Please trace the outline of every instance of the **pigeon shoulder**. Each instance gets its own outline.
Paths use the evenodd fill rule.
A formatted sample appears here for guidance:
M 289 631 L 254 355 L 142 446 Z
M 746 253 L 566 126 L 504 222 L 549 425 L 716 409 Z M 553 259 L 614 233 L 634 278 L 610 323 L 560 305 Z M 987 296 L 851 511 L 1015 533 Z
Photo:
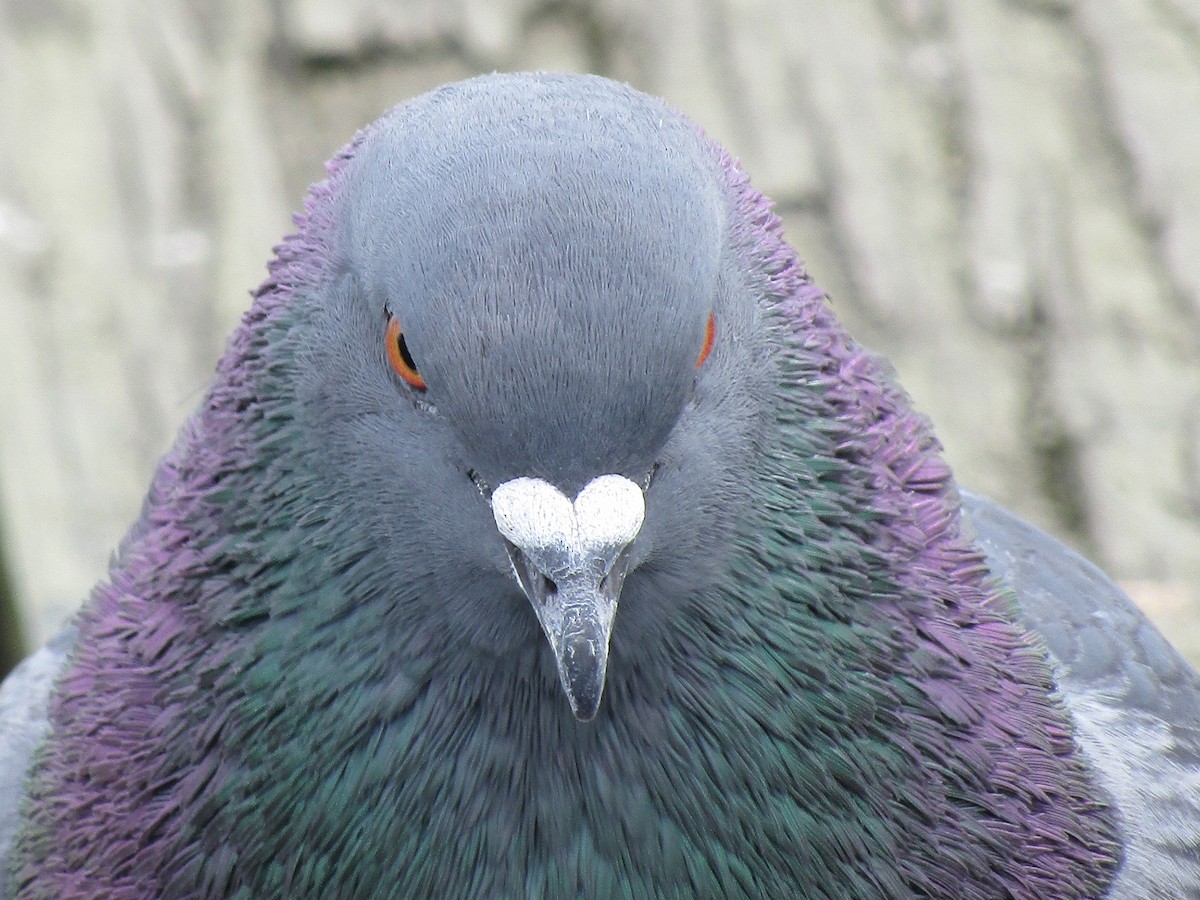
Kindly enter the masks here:
M 75 643 L 77 631 L 74 624 L 68 624 L 44 645 L 19 664 L 0 685 L 0 900 L 6 896 L 5 883 L 11 847 L 19 821 L 21 803 L 30 764 L 49 727 L 48 709 L 54 685 Z
M 985 554 L 992 573 L 1008 590 L 1018 619 L 1040 638 L 1049 654 L 1059 688 L 1076 725 L 1078 741 L 1119 810 L 1125 858 L 1107 898 L 1200 897 L 1200 677 L 1122 590 L 1100 570 L 1063 544 L 985 498 L 963 492 L 963 509 L 969 529 Z

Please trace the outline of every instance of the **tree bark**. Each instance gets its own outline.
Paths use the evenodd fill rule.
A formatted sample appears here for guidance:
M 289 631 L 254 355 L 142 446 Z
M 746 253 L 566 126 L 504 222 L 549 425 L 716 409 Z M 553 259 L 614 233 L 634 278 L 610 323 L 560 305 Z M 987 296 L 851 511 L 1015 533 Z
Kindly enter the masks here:
M 739 0 L 418 0 L 414 2 L 278 0 L 273 3 L 0 0 L 0 418 L 0 491 L 4 560 L 28 641 L 39 642 L 80 603 L 137 510 L 157 457 L 201 395 L 227 334 L 322 162 L 384 108 L 440 83 L 495 69 L 591 70 L 666 97 L 740 157 L 757 186 L 776 200 L 791 238 L 853 334 L 891 359 L 918 406 L 934 420 L 960 482 L 1000 501 L 1089 554 L 1150 607 L 1184 649 L 1200 659 L 1200 9 L 1192 0 Z

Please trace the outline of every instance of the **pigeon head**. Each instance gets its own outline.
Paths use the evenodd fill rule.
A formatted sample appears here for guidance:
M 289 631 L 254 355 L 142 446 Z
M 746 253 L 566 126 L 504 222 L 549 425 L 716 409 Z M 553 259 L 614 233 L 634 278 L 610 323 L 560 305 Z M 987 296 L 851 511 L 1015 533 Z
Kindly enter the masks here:
M 752 444 L 753 422 L 763 416 L 764 324 L 728 249 L 728 206 L 719 157 L 696 129 L 656 100 L 600 78 L 549 76 L 480 78 L 428 94 L 392 113 L 364 137 L 340 178 L 329 272 L 312 304 L 313 337 L 303 390 L 334 469 L 362 476 L 365 464 L 384 493 L 378 512 L 406 520 L 396 559 L 441 581 L 442 608 L 429 612 L 462 638 L 500 652 L 515 640 L 511 599 L 518 596 L 527 625 L 532 605 L 576 717 L 591 720 L 600 705 L 618 604 L 631 622 L 652 617 L 646 607 L 704 584 L 693 560 L 719 557 L 723 530 L 739 509 L 737 465 Z M 373 423 L 366 465 L 362 446 L 365 421 Z M 395 524 L 380 522 L 376 534 L 395 533 Z M 475 572 L 474 588 L 460 587 Z

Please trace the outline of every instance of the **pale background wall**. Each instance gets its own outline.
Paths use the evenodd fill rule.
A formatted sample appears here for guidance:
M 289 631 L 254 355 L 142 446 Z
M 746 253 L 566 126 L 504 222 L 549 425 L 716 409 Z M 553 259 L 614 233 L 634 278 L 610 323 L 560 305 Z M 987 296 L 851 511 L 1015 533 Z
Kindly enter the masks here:
M 39 642 L 79 603 L 136 512 L 154 461 L 200 396 L 228 332 L 322 161 L 385 107 L 439 83 L 499 68 L 597 71 L 669 98 L 741 157 L 757 185 L 778 200 L 789 234 L 853 332 L 892 359 L 918 405 L 935 420 L 961 482 L 993 496 L 1090 554 L 1153 608 L 1173 638 L 1200 657 L 1200 148 L 1200 0 L 425 0 L 400 4 L 375 0 L 0 0 L 0 525 L 7 579 L 27 639 Z M 11 622 L 0 627 L 10 646 L 18 633 Z

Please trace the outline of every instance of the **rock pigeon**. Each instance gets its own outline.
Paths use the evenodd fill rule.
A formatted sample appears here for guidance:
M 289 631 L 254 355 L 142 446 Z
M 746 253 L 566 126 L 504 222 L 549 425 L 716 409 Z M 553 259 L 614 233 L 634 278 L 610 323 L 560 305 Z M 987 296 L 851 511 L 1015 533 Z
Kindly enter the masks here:
M 11 676 L 0 693 L 0 869 L 8 897 L 476 897 L 1131 898 L 1200 896 L 1200 685 L 1195 674 L 1102 573 L 990 502 L 958 490 L 931 430 L 878 358 L 850 339 L 785 239 L 769 204 L 730 156 L 664 102 L 597 76 L 501 73 L 446 86 L 401 105 L 359 134 L 327 167 L 219 364 L 213 386 L 156 472 L 140 517 L 73 625 Z

